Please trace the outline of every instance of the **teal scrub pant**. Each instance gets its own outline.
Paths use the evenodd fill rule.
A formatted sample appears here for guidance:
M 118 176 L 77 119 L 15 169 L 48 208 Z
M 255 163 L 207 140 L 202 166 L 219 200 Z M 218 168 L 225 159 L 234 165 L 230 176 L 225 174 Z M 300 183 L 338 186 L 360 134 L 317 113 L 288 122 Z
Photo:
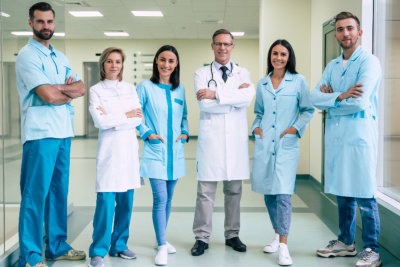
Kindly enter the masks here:
M 129 236 L 129 227 L 131 218 L 134 190 L 132 189 L 125 192 L 101 192 L 97 193 L 96 209 L 93 221 L 93 228 L 94 228 L 92 237 L 93 241 L 89 249 L 89 257 L 99 256 L 103 257 L 108 253 L 112 256 L 127 249 L 127 243 Z M 114 228 L 112 232 L 113 220 L 114 216 Z
M 50 138 L 28 141 L 24 143 L 21 170 L 20 188 L 21 190 L 21 201 L 19 221 L 19 244 L 20 250 L 19 267 L 24 267 L 27 261 L 32 267 L 42 260 L 43 236 L 43 222 L 45 225 L 46 236 L 45 241 L 46 245 L 45 258 L 56 258 L 68 252 L 72 248 L 66 243 L 67 237 L 67 201 L 69 177 L 70 154 L 71 138 L 60 139 Z

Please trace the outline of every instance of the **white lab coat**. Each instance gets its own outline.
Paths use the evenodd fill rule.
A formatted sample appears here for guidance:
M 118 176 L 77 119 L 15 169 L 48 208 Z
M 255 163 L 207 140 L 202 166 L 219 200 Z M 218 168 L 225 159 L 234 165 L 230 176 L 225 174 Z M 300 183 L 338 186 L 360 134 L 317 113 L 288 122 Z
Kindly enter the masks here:
M 200 113 L 197 152 L 197 177 L 199 181 L 219 181 L 242 180 L 249 179 L 250 174 L 249 167 L 248 138 L 248 132 L 246 108 L 250 105 L 255 93 L 254 85 L 251 83 L 250 74 L 247 70 L 232 63 L 232 71 L 225 84 L 220 73 L 213 66 L 212 70 L 214 79 L 217 83 L 217 87 L 210 85 L 210 89 L 216 91 L 217 100 L 206 99 L 199 101 Z M 211 73 L 210 66 L 205 66 L 196 71 L 194 77 L 195 92 L 201 89 L 208 88 L 208 83 L 211 78 Z M 239 86 L 244 83 L 250 83 L 249 88 L 238 89 Z
M 90 93 L 89 97 L 90 101 L 89 110 L 93 118 L 95 127 L 99 128 L 98 147 L 96 165 L 96 192 L 122 192 L 140 187 L 140 181 L 138 147 L 138 143 L 136 135 L 136 128 L 141 122 L 141 118 L 127 118 L 125 112 L 141 107 L 139 101 L 135 88 L 132 84 L 125 82 L 109 81 L 105 80 L 98 83 L 90 88 Z M 102 115 L 100 110 L 96 110 L 100 105 L 105 111 L 107 115 Z

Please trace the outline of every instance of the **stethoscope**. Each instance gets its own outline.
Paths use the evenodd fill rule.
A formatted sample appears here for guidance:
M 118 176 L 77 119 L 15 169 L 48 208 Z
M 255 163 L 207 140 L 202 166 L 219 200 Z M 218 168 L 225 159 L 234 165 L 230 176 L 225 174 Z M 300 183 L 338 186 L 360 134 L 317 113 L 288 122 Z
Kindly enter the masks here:
M 210 88 L 210 84 L 213 84 L 215 88 L 216 86 L 217 88 L 217 82 L 214 80 L 213 75 L 213 69 L 212 71 L 213 62 L 211 62 L 210 67 L 211 78 L 208 82 L 207 87 Z M 232 62 L 230 63 L 231 67 L 231 71 L 228 75 L 228 77 L 232 77 L 233 76 L 232 72 L 233 70 L 233 66 Z

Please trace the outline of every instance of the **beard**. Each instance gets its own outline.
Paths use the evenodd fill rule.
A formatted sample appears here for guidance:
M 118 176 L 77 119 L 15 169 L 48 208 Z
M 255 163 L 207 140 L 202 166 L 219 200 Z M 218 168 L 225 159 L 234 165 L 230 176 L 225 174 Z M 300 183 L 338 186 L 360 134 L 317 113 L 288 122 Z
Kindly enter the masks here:
M 344 45 L 344 42 L 340 42 L 340 46 L 344 49 L 350 49 L 356 45 L 357 41 L 357 40 L 354 41 L 350 39 L 350 43 L 348 45 Z
M 35 29 L 33 29 L 33 31 L 34 35 L 43 40 L 50 40 L 52 37 L 54 33 L 55 32 L 48 29 L 44 29 L 40 31 L 38 31 Z M 49 31 L 51 33 L 47 34 L 42 34 L 44 33 L 41 33 L 45 31 Z

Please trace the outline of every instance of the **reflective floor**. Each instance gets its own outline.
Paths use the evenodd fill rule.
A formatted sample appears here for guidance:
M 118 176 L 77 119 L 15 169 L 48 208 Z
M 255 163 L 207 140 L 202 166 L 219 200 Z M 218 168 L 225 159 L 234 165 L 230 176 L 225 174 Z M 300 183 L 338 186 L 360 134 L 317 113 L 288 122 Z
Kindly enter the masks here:
M 248 181 L 244 183 L 241 210 L 241 226 L 240 237 L 248 248 L 247 253 L 239 253 L 224 245 L 223 226 L 224 219 L 222 185 L 218 189 L 213 220 L 213 232 L 210 242 L 210 247 L 203 256 L 196 257 L 190 256 L 190 249 L 194 243 L 194 237 L 191 230 L 193 221 L 196 192 L 195 161 L 196 141 L 192 140 L 185 148 L 187 171 L 187 176 L 181 179 L 177 185 L 172 205 L 172 211 L 167 231 L 167 240 L 176 247 L 177 253 L 168 257 L 168 266 L 231 266 L 278 266 L 278 254 L 264 254 L 262 248 L 271 241 L 274 235 L 263 200 L 263 196 L 252 192 Z M 326 259 L 315 256 L 315 250 L 326 245 L 329 240 L 336 238 L 337 231 L 336 220 L 336 208 L 333 202 L 329 201 L 320 191 L 318 186 L 311 179 L 298 179 L 296 187 L 296 194 L 292 196 L 293 212 L 291 229 L 288 244 L 295 266 L 353 266 L 357 258 L 350 257 Z M 69 216 L 68 241 L 74 248 L 85 250 L 88 254 L 88 249 L 92 240 L 92 222 L 96 197 L 95 190 L 95 163 L 97 140 L 74 139 L 71 152 L 71 167 L 69 200 L 74 204 L 73 213 Z M 134 209 L 130 231 L 128 246 L 139 256 L 134 260 L 125 260 L 118 258 L 105 256 L 105 266 L 154 266 L 154 258 L 156 251 L 154 250 L 155 238 L 151 217 L 152 197 L 150 185 L 147 180 L 145 186 L 135 191 Z M 381 255 L 385 266 L 400 266 L 400 261 L 382 248 Z M 50 266 L 88 266 L 89 259 L 85 261 L 70 262 L 64 261 L 46 263 Z M 358 229 L 356 244 L 358 250 L 362 249 L 361 233 Z M 254 151 L 250 142 L 250 151 Z

